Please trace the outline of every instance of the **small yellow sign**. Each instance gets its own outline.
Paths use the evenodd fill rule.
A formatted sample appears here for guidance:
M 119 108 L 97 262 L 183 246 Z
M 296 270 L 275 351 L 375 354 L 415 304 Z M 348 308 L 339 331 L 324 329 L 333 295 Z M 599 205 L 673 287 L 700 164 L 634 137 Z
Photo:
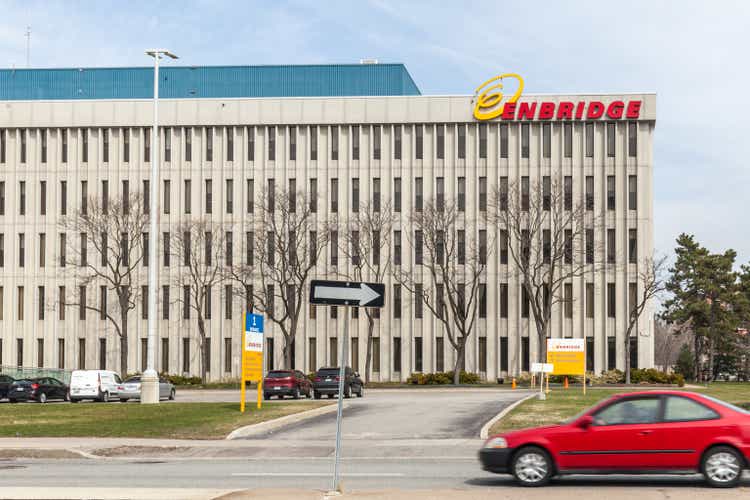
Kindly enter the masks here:
M 262 401 L 263 369 L 263 341 L 264 335 L 263 320 L 263 316 L 255 314 L 247 313 L 245 316 L 245 324 L 243 334 L 242 365 L 241 378 L 241 402 L 240 406 L 241 412 L 244 412 L 245 406 L 246 382 L 257 382 L 257 407 L 261 408 Z
M 585 339 L 547 339 L 547 363 L 553 364 L 552 375 L 585 375 Z

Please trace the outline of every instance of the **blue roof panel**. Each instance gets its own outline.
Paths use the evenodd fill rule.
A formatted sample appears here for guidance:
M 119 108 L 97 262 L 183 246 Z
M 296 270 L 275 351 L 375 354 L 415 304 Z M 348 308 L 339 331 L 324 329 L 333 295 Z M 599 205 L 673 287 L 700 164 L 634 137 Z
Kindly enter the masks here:
M 230 98 L 297 97 L 376 96 L 420 95 L 420 91 L 403 64 L 352 64 L 345 65 L 216 66 L 185 67 L 165 66 L 160 68 L 160 98 Z M 0 100 L 142 99 L 153 98 L 153 67 L 124 67 L 120 68 L 11 69 L 0 69 Z

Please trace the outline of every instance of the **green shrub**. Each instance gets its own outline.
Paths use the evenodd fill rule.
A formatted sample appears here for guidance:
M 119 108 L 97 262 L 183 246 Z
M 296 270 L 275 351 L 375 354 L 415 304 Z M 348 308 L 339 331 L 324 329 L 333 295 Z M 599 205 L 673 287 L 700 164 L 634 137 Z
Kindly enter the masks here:
M 176 386 L 185 386 L 202 385 L 202 379 L 199 377 L 186 377 L 181 375 L 171 374 L 167 374 L 163 373 L 159 375 L 166 379 L 171 383 Z
M 454 372 L 423 373 L 412 373 L 407 379 L 406 383 L 414 385 L 448 385 L 453 383 L 453 378 Z M 480 378 L 478 374 L 469 372 L 461 371 L 459 375 L 459 384 L 477 384 L 480 382 Z

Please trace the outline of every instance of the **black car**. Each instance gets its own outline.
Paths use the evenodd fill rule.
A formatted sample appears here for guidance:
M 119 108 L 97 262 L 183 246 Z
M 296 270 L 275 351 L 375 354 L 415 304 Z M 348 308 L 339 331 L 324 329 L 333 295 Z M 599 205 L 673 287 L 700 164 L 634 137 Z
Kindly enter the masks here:
M 19 401 L 27 401 L 31 400 L 45 403 L 49 400 L 54 399 L 69 401 L 69 387 L 62 382 L 52 377 L 40 377 L 38 378 L 17 380 L 12 383 L 9 389 L 8 396 L 11 403 L 15 403 Z
M 14 378 L 7 375 L 0 375 L 0 399 L 8 398 L 8 391 L 10 386 L 15 380 Z
M 340 368 L 332 367 L 327 368 L 321 368 L 316 372 L 313 384 L 313 393 L 315 399 L 320 399 L 323 394 L 328 395 L 328 397 L 338 394 L 339 388 L 340 372 Z M 344 397 L 349 398 L 353 393 L 359 397 L 363 397 L 364 387 L 364 383 L 357 372 L 348 367 L 345 368 L 344 393 Z

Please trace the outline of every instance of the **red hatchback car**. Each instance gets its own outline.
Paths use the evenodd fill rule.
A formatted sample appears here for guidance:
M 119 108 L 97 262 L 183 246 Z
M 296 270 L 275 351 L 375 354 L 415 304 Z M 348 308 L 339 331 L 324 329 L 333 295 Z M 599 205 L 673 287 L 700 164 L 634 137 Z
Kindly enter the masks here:
M 302 394 L 308 398 L 312 398 L 312 384 L 308 378 L 299 370 L 272 370 L 267 373 L 263 381 L 263 394 L 265 400 L 269 400 L 272 396 L 277 396 L 280 400 L 285 396 L 291 396 L 295 399 L 299 399 Z
M 575 474 L 682 474 L 700 472 L 712 487 L 734 487 L 740 482 L 743 469 L 750 468 L 750 412 L 712 397 L 683 391 L 649 391 L 615 395 L 559 425 L 527 429 L 491 436 L 478 453 L 484 470 L 499 473 L 511 473 L 520 484 L 527 486 L 545 485 L 554 475 Z

